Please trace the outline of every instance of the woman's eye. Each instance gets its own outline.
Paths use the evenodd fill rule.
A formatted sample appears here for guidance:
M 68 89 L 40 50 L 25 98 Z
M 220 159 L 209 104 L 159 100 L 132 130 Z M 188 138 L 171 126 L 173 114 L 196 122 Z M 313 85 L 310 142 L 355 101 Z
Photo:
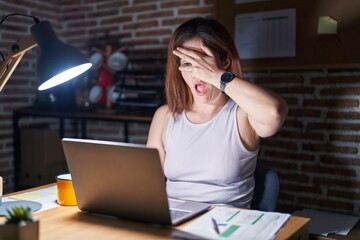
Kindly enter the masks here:
M 182 61 L 181 66 L 187 67 L 188 66 L 192 66 L 192 64 L 188 62 L 183 62 Z

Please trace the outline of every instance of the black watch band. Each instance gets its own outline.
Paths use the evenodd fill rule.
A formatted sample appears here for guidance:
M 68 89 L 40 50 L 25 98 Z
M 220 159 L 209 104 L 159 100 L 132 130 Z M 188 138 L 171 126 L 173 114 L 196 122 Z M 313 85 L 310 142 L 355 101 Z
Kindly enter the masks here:
M 225 93 L 225 89 L 226 85 L 232 81 L 235 77 L 235 75 L 231 72 L 227 71 L 225 72 L 221 75 L 220 82 L 220 90 L 223 92 L 221 93 Z

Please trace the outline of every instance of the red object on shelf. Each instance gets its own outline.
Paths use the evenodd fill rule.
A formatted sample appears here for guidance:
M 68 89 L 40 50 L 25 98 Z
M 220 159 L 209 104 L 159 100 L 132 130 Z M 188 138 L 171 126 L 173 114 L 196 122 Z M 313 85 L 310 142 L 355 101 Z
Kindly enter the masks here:
M 100 104 L 106 103 L 107 97 L 107 88 L 109 88 L 112 84 L 113 77 L 112 76 L 111 72 L 105 68 L 103 68 L 100 74 L 100 75 L 99 79 L 98 84 L 102 89 L 102 94 L 98 102 Z

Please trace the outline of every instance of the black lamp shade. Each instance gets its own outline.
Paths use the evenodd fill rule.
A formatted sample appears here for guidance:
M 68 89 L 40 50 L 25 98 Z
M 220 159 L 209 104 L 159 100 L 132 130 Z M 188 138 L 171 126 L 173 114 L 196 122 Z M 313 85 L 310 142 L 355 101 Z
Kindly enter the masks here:
M 80 51 L 75 48 L 60 41 L 57 37 L 49 21 L 42 21 L 33 26 L 30 30 L 40 50 L 40 54 L 37 63 L 37 77 L 41 85 L 39 86 L 38 90 L 44 90 L 53 87 L 69 80 L 79 75 L 89 69 L 92 65 Z

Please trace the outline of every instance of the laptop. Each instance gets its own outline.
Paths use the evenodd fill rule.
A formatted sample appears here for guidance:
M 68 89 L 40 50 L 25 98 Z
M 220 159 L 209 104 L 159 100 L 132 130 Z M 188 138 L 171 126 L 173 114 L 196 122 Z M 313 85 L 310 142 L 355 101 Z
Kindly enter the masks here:
M 168 199 L 166 191 L 166 183 L 157 149 L 149 148 L 144 145 L 118 142 L 85 139 L 63 138 L 62 141 L 64 151 L 70 174 L 72 178 L 75 195 L 79 209 L 85 212 L 113 216 L 121 218 L 144 222 L 163 225 L 176 225 L 197 215 L 209 209 L 210 204 L 174 199 Z

